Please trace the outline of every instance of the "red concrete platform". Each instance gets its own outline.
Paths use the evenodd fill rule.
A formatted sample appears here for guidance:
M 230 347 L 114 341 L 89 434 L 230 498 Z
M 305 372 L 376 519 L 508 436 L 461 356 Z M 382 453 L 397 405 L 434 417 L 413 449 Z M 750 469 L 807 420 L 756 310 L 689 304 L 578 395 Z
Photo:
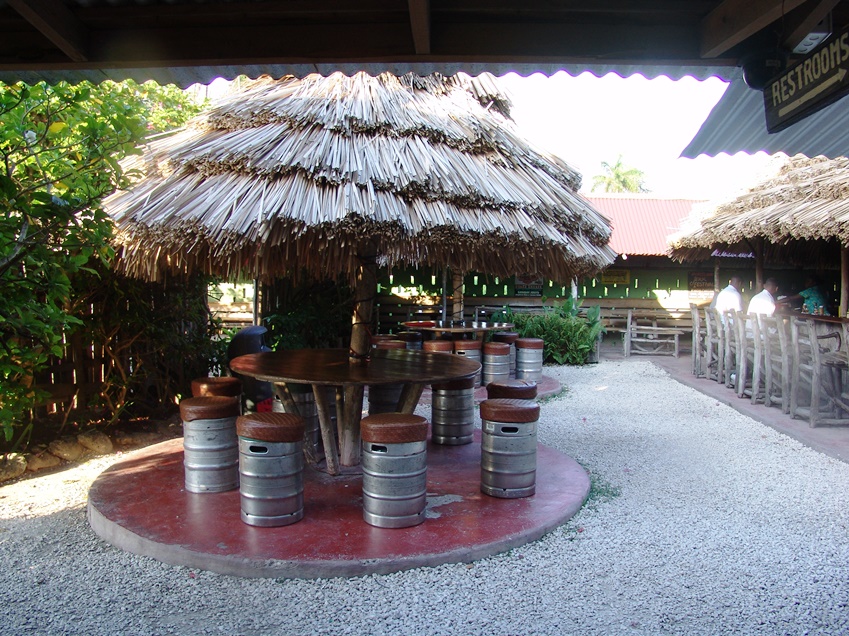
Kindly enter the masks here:
M 89 492 L 88 519 L 95 533 L 118 548 L 173 564 L 245 577 L 295 577 L 304 578 L 365 575 L 454 562 L 467 562 L 526 544 L 568 520 L 579 510 L 589 491 L 589 476 L 571 457 L 539 444 L 536 495 L 519 499 L 498 499 L 480 493 L 480 431 L 476 431 L 475 443 L 457 447 L 428 445 L 428 505 L 426 521 L 418 526 L 401 529 L 376 528 L 365 523 L 362 517 L 361 476 L 356 474 L 333 477 L 308 467 L 305 472 L 305 519 L 281 528 L 256 528 L 240 521 L 239 490 L 212 494 L 191 494 L 184 490 L 182 439 L 176 439 L 146 448 L 107 469 L 94 482 Z

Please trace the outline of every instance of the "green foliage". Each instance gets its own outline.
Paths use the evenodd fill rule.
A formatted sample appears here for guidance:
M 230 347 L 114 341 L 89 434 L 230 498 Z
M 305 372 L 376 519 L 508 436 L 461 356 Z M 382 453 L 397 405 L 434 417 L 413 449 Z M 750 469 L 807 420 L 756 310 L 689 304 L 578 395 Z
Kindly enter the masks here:
M 649 191 L 645 186 L 645 176 L 641 170 L 624 165 L 621 154 L 613 165 L 607 162 L 601 162 L 603 174 L 594 176 L 593 181 L 592 192 L 599 190 L 610 193 L 644 193 Z
M 21 423 L 42 395 L 35 387 L 34 377 L 51 356 L 61 355 L 66 337 L 82 322 L 68 310 L 74 293 L 73 279 L 111 258 L 111 223 L 99 205 L 100 199 L 128 181 L 118 161 L 133 152 L 149 132 L 184 120 L 193 111 L 189 107 L 175 115 L 165 115 L 182 101 L 170 88 L 161 92 L 153 86 L 106 82 L 100 85 L 0 84 L 0 425 L 7 440 L 12 438 L 14 425 Z M 158 103 L 148 120 L 147 107 Z
M 568 298 L 553 307 L 545 307 L 542 313 L 536 314 L 514 312 L 509 308 L 495 319 L 513 323 L 517 332 L 523 337 L 540 338 L 544 340 L 544 361 L 559 364 L 581 365 L 586 363 L 603 330 L 603 326 L 600 320 L 600 308 L 596 306 L 590 307 L 584 312 L 580 312 L 580 302 Z
M 278 302 L 276 311 L 265 316 L 262 320 L 269 330 L 266 341 L 272 349 L 326 348 L 347 346 L 350 337 L 353 302 L 353 294 L 348 286 L 330 281 L 295 285 L 290 281 L 277 281 L 276 289 Z

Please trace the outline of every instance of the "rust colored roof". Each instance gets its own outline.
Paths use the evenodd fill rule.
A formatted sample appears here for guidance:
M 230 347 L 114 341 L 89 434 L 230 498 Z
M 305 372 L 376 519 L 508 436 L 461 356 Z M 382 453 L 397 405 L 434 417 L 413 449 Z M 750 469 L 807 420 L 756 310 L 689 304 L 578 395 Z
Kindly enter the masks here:
M 586 197 L 594 207 L 610 220 L 613 228 L 610 245 L 617 254 L 638 255 L 655 255 L 666 256 L 668 248 L 667 236 L 674 233 L 691 211 L 693 205 L 702 201 L 683 199 L 671 199 L 657 198 L 650 195 L 627 195 L 608 194 L 600 196 L 592 196 Z

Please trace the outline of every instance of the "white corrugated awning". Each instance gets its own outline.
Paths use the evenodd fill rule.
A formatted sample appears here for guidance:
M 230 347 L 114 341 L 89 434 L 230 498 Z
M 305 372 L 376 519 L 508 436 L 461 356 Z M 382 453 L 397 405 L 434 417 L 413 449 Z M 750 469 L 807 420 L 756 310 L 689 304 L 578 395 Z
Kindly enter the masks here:
M 686 158 L 695 158 L 702 154 L 713 156 L 723 152 L 733 154 L 741 151 L 751 154 L 762 151 L 772 154 L 782 152 L 788 155 L 802 154 L 809 157 L 821 155 L 832 158 L 849 154 L 849 99 L 843 98 L 801 121 L 779 132 L 772 134 L 767 133 L 762 92 L 750 89 L 742 80 L 734 80 L 708 116 L 698 132 L 680 155 Z

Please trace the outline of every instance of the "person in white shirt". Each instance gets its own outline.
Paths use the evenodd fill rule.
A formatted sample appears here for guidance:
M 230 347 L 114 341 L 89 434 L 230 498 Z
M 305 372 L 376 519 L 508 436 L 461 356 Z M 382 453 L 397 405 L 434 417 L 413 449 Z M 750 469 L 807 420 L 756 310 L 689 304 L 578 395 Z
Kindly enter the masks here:
M 747 310 L 747 314 L 763 314 L 769 316 L 773 315 L 775 308 L 775 297 L 778 291 L 778 286 L 776 278 L 768 278 L 763 285 L 763 290 L 754 296 L 749 303 Z
M 727 310 L 742 311 L 743 307 L 743 298 L 741 292 L 743 285 L 743 281 L 741 277 L 737 275 L 733 275 L 730 279 L 730 284 L 719 292 L 714 299 L 711 306 L 718 311 L 723 322 L 725 321 L 724 314 Z

